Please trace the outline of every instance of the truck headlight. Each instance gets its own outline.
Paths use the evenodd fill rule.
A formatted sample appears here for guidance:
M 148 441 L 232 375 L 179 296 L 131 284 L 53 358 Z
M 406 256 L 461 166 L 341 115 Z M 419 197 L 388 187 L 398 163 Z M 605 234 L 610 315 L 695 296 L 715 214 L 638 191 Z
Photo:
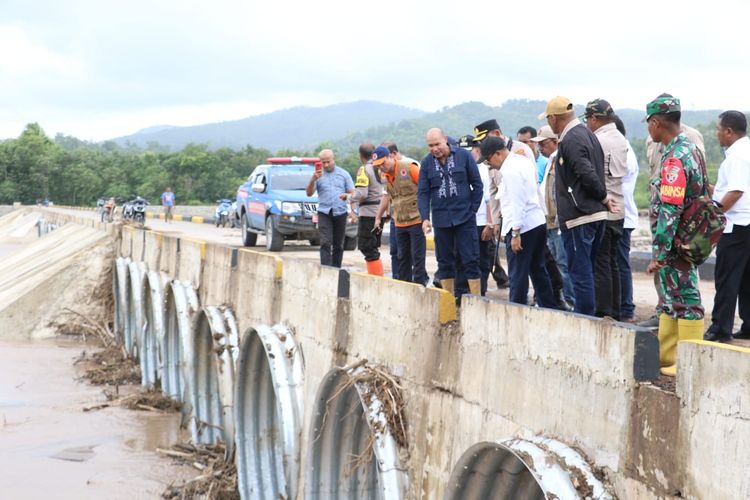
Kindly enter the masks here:
M 300 203 L 283 202 L 281 205 L 281 210 L 283 214 L 288 215 L 301 215 L 302 211 L 302 208 Z

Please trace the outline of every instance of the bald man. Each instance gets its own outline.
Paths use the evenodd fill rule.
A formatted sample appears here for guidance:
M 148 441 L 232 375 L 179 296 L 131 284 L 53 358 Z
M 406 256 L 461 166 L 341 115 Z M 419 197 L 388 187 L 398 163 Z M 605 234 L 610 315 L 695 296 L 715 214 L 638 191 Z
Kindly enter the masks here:
M 425 236 L 435 230 L 435 242 L 438 265 L 438 276 L 444 289 L 453 295 L 456 272 L 456 252 L 460 257 L 460 263 L 464 275 L 467 279 L 471 295 L 480 295 L 479 243 L 476 227 L 476 213 L 483 199 L 483 186 L 477 165 L 470 152 L 454 145 L 449 145 L 446 136 L 440 128 L 431 128 L 425 136 L 429 152 L 421 162 L 418 185 L 418 206 Z

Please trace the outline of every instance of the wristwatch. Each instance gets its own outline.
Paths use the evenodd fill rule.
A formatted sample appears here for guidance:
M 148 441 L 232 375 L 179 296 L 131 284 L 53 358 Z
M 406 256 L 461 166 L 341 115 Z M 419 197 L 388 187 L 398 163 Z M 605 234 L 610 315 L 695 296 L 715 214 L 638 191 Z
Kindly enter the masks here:
M 512 229 L 511 232 L 512 238 L 514 238 L 519 237 L 521 233 L 520 234 L 520 229 Z

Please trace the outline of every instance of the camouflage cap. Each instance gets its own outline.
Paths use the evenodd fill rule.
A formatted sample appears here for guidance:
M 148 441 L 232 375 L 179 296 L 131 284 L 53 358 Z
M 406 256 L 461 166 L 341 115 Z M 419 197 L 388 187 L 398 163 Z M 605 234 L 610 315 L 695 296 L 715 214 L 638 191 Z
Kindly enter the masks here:
M 592 116 L 603 117 L 610 117 L 614 116 L 614 112 L 609 102 L 603 99 L 598 98 L 587 103 L 584 114 L 581 116 L 588 117 Z
M 646 116 L 643 121 L 645 121 L 652 116 L 656 114 L 663 114 L 681 111 L 680 100 L 672 96 L 668 95 L 658 97 L 647 104 L 646 109 Z

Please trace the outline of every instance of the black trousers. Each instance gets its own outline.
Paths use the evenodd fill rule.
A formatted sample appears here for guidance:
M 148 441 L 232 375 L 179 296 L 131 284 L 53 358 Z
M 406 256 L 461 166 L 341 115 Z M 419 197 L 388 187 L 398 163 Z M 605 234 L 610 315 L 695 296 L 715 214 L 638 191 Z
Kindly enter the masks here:
M 479 257 L 480 279 L 481 294 L 483 297 L 486 293 L 488 285 L 488 279 L 490 272 L 493 254 L 490 250 L 490 246 L 491 240 L 482 241 L 481 236 L 483 231 L 486 226 L 477 226 L 477 235 L 479 246 Z M 464 275 L 460 263 L 460 256 L 456 249 L 457 261 L 457 269 L 454 287 L 454 293 L 455 297 L 460 299 L 463 294 L 469 293 L 468 281 Z
M 602 239 L 596 257 L 594 270 L 595 290 L 595 315 L 599 317 L 608 316 L 616 320 L 620 320 L 620 302 L 621 298 L 619 265 L 618 260 L 618 253 L 619 241 L 623 234 L 624 220 L 607 221 Z
M 338 215 L 326 214 L 318 212 L 318 225 L 320 237 L 320 261 L 321 265 L 337 267 L 341 267 L 346 226 L 347 214 Z
M 380 255 L 379 248 L 381 244 L 381 238 L 382 232 L 374 233 L 373 232 L 375 217 L 361 216 L 359 217 L 358 230 L 358 247 L 364 256 L 366 261 L 375 261 L 380 259 Z
M 742 226 L 735 225 L 731 233 L 724 233 L 719 240 L 716 251 L 715 282 L 715 294 L 710 331 L 723 336 L 732 334 L 737 301 L 739 303 L 739 314 L 742 321 L 742 333 L 750 333 L 750 225 Z
M 544 262 L 544 251 L 547 237 L 546 224 L 543 223 L 537 227 L 521 234 L 521 240 L 522 250 L 517 254 L 513 252 L 511 246 L 512 236 L 510 232 L 505 235 L 506 254 L 510 284 L 509 302 L 527 305 L 528 301 L 529 277 L 533 283 L 538 305 L 542 307 L 557 309 L 557 304 L 553 295 L 552 286 Z

